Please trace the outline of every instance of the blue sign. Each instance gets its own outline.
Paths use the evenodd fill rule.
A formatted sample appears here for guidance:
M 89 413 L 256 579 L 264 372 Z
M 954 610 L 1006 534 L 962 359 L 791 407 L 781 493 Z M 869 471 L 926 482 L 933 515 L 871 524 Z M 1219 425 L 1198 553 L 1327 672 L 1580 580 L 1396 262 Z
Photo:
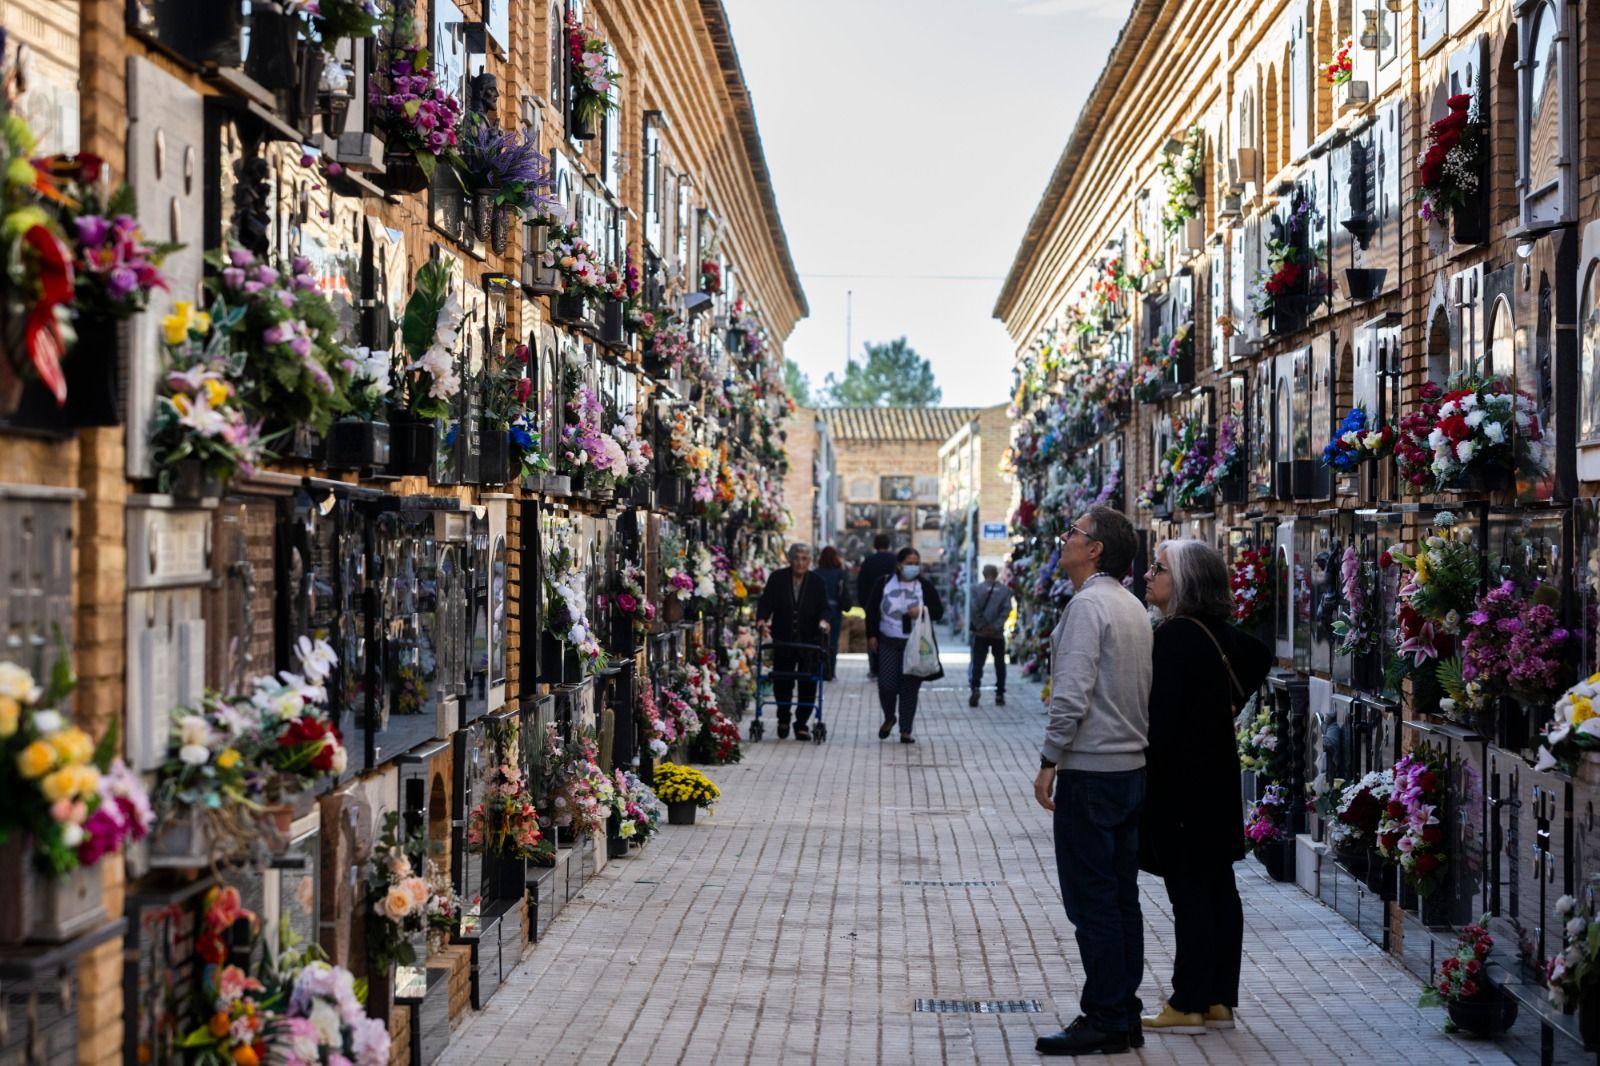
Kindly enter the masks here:
M 984 539 L 1004 539 L 1007 535 L 1005 523 L 984 523 L 982 527 L 982 535 Z

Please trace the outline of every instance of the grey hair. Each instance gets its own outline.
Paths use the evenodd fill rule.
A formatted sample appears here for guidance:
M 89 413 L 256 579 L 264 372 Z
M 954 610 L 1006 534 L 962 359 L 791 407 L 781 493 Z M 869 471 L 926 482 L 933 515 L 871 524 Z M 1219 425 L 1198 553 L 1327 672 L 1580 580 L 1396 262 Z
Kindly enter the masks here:
M 810 544 L 802 542 L 794 542 L 787 548 L 786 558 L 791 561 L 800 553 L 811 555 L 815 554 Z
M 982 573 L 985 578 L 998 577 L 999 573 L 999 568 L 994 564 L 985 564 L 982 569 Z
M 1228 569 L 1222 553 L 1199 539 L 1185 538 L 1162 541 L 1156 548 L 1156 558 L 1165 553 L 1165 562 L 1173 584 L 1173 594 L 1166 611 L 1167 618 L 1183 615 L 1224 622 L 1231 620 L 1233 608 Z

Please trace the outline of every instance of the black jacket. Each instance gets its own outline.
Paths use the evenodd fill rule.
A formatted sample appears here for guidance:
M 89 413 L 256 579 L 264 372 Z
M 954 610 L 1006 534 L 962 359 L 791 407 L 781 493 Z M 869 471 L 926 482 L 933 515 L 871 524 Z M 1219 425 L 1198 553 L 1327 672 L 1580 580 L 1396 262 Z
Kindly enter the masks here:
M 820 624 L 828 615 L 828 605 L 824 583 L 815 571 L 808 571 L 803 579 L 799 598 L 795 598 L 791 567 L 783 567 L 770 574 L 757 605 L 757 619 L 771 621 L 772 640 L 783 642 L 820 643 Z
M 858 599 L 864 607 L 867 595 L 881 579 L 895 573 L 898 566 L 895 553 L 888 551 L 880 551 L 870 555 L 861 563 L 856 580 L 856 591 Z
M 1274 656 L 1259 640 L 1222 621 L 1204 624 L 1224 649 L 1245 697 L 1235 697 L 1222 658 L 1197 621 L 1186 617 L 1165 620 L 1155 632 L 1147 759 L 1147 795 L 1141 827 L 1141 854 L 1145 868 L 1157 873 L 1171 872 L 1175 866 L 1237 861 L 1246 853 L 1234 705 L 1262 687 Z
M 886 583 L 895 575 L 891 572 L 880 577 L 869 587 L 862 604 L 866 618 L 866 634 L 869 639 L 880 636 L 881 604 Z M 934 622 L 942 621 L 944 612 L 942 601 L 935 586 L 928 578 L 919 576 L 918 580 L 921 586 L 923 604 Z

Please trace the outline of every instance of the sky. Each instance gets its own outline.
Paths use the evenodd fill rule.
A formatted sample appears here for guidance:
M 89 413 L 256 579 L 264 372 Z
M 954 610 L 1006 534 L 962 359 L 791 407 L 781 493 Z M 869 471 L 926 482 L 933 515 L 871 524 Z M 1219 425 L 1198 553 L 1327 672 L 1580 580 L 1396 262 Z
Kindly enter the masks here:
M 816 388 L 828 372 L 842 374 L 848 349 L 860 360 L 864 343 L 904 336 L 932 365 L 946 405 L 988 405 L 1007 401 L 1014 345 L 991 311 L 1031 215 L 1129 10 L 1131 0 L 814 0 L 800 5 L 772 0 L 723 0 L 755 109 L 784 227 L 811 309 L 785 347 Z

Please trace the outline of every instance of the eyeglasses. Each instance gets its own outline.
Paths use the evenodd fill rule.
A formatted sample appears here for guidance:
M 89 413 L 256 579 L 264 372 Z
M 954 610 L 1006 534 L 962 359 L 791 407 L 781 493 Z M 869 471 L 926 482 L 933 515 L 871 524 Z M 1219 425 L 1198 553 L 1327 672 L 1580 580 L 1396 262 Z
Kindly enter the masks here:
M 1075 534 L 1083 537 L 1087 540 L 1094 541 L 1098 541 L 1098 538 L 1084 530 L 1073 524 L 1061 535 L 1060 539 L 1063 544 L 1068 543 Z
M 1160 574 L 1169 572 L 1169 567 L 1165 564 L 1158 562 L 1152 564 L 1147 571 L 1147 576 L 1156 576 Z

